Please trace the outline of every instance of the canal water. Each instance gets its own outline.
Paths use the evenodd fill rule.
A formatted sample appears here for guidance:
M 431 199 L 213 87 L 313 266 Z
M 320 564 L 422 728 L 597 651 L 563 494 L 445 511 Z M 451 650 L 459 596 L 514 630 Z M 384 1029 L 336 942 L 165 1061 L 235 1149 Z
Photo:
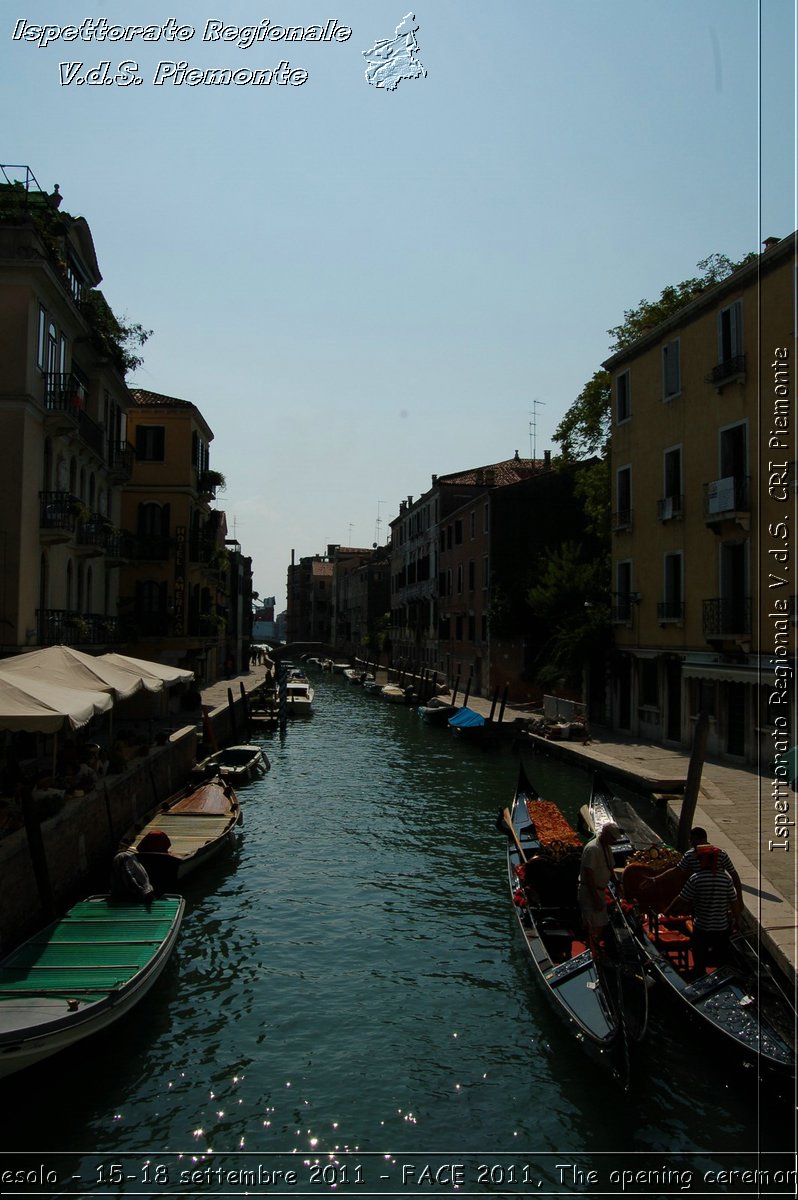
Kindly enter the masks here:
M 156 987 L 133 1013 L 110 1031 L 0 1085 L 2 1167 L 17 1174 L 4 1178 L 3 1195 L 152 1196 L 383 1194 L 622 1195 L 757 1193 L 742 1182 L 726 1184 L 722 1173 L 751 1166 L 756 1151 L 789 1151 L 794 1144 L 791 1096 L 765 1089 L 689 1028 L 655 991 L 650 1035 L 634 1056 L 631 1085 L 626 1092 L 576 1044 L 540 992 L 530 972 L 507 893 L 504 838 L 495 829 L 496 812 L 511 800 L 519 759 L 517 747 L 488 752 L 332 676 L 316 676 L 316 714 L 263 741 L 272 771 L 240 792 L 245 820 L 235 847 L 187 886 L 187 910 L 176 953 Z M 541 793 L 558 797 L 574 817 L 589 794 L 589 776 L 547 757 L 524 755 L 526 766 Z M 763 1153 L 754 1165 L 773 1172 L 784 1163 Z M 786 1194 L 772 1175 L 762 1194 Z

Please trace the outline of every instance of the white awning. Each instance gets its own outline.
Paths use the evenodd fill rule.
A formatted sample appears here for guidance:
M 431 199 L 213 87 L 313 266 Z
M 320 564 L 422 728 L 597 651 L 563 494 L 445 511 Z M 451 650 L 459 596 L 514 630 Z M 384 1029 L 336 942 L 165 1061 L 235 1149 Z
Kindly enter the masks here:
M 692 664 L 685 662 L 682 667 L 682 674 L 684 678 L 693 678 L 711 680 L 719 682 L 736 682 L 773 687 L 775 683 L 775 676 L 772 670 L 763 671 L 754 666 L 745 666 L 741 664 Z

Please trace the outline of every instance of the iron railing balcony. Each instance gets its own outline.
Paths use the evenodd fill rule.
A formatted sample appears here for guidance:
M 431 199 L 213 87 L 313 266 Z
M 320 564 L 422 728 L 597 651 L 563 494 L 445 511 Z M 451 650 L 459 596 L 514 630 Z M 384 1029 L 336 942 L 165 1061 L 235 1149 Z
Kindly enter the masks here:
M 188 541 L 188 557 L 190 562 L 206 564 L 209 563 L 215 552 L 216 548 L 215 542 L 206 537 L 191 535 Z
M 683 601 L 666 600 L 657 604 L 657 616 L 659 621 L 682 621 L 684 618 L 685 606 Z
M 131 478 L 135 454 L 134 447 L 128 442 L 123 440 L 109 443 L 107 454 L 107 460 L 112 479 L 116 482 L 127 482 Z
M 708 382 L 716 385 L 745 374 L 746 362 L 746 354 L 741 354 L 731 357 L 717 364 L 706 378 Z
M 76 546 L 86 553 L 98 555 L 106 551 L 110 527 L 109 523 L 100 513 L 92 513 L 85 519 L 78 522 L 75 537 Z
M 614 603 L 611 607 L 611 619 L 613 624 L 623 624 L 631 622 L 634 604 L 637 602 L 637 593 L 616 593 L 614 597 Z
M 107 533 L 105 546 L 108 566 L 117 565 L 135 558 L 136 546 L 136 539 L 128 530 L 110 528 Z
M 751 635 L 752 602 L 750 597 L 738 598 L 712 598 L 703 600 L 703 630 L 705 637 L 742 637 Z
M 99 425 L 81 408 L 78 412 L 78 432 L 81 439 L 99 458 L 105 460 L 105 436 L 103 428 Z
M 84 613 L 73 610 L 45 608 L 36 610 L 38 644 L 43 645 L 103 645 L 119 640 L 119 617 L 115 615 Z
M 657 505 L 657 516 L 660 521 L 665 521 L 673 519 L 681 519 L 684 514 L 684 495 L 671 495 L 658 500 Z
M 55 413 L 68 413 L 77 423 L 80 413 L 86 404 L 86 389 L 74 373 L 51 373 L 45 373 L 45 386 L 44 391 L 45 407 L 48 412 Z
M 79 503 L 71 493 L 65 491 L 39 492 L 40 510 L 39 521 L 40 531 L 49 531 L 62 534 L 62 540 L 68 540 L 75 530 L 79 508 Z
M 633 510 L 630 508 L 626 509 L 622 509 L 612 514 L 612 531 L 617 532 L 631 529 L 633 522 Z

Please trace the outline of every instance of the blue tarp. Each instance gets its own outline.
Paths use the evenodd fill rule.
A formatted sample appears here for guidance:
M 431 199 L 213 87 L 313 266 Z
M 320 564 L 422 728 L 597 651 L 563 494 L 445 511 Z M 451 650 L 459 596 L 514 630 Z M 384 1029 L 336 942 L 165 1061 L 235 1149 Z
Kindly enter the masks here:
M 457 714 L 449 719 L 448 723 L 450 727 L 464 729 L 474 729 L 485 725 L 485 718 L 473 710 L 467 707 L 463 707 Z

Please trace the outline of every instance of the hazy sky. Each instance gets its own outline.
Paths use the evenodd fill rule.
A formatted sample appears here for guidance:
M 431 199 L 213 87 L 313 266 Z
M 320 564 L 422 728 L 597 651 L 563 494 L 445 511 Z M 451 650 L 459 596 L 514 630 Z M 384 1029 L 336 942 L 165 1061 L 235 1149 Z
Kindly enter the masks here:
M 90 221 L 108 300 L 117 313 L 154 331 L 132 384 L 195 402 L 215 433 L 210 464 L 228 479 L 217 501 L 254 566 L 255 588 L 283 603 L 289 557 L 324 552 L 329 542 L 364 545 L 384 539 L 402 498 L 423 493 L 437 474 L 531 453 L 533 411 L 537 454 L 542 455 L 562 414 L 609 352 L 608 329 L 642 298 L 695 273 L 697 262 L 715 251 L 738 257 L 796 229 L 794 0 L 426 0 L 339 0 L 335 3 L 186 0 L 60 0 L 10 6 L 6 0 L 0 41 L 1 161 L 29 165 L 44 189 L 59 182 L 66 210 Z M 64 26 L 103 16 L 115 25 L 179 23 L 196 29 L 189 41 L 54 41 L 46 47 L 12 37 L 22 14 L 30 23 Z M 416 12 L 419 57 L 428 74 L 388 92 L 366 84 L 363 51 L 393 32 L 408 11 Z M 277 67 L 282 59 L 309 75 L 300 86 L 154 86 L 158 63 L 251 70 Z M 338 23 L 354 30 L 346 42 L 204 42 L 207 21 L 250 27 L 268 18 L 272 26 Z M 141 85 L 61 85 L 61 62 L 93 66 L 137 62 Z

